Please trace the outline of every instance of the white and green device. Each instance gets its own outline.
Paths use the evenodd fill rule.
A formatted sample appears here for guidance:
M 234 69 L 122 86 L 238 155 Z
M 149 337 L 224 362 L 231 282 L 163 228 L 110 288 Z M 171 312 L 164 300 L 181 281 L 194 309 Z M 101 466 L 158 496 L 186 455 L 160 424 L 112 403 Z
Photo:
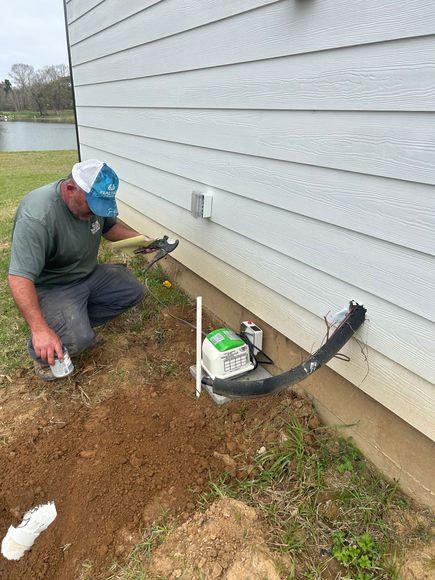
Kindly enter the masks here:
M 255 368 L 255 364 L 252 362 L 248 345 L 233 331 L 228 328 L 219 328 L 209 333 L 204 340 L 202 346 L 202 356 L 201 365 L 205 372 L 213 379 L 217 378 L 221 379 L 225 379 L 251 371 Z

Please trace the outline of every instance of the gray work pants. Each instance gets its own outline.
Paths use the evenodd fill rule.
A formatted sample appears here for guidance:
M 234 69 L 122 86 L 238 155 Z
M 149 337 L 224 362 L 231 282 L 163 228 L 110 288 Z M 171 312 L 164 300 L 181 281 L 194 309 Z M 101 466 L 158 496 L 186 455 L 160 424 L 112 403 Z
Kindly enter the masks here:
M 80 281 L 50 289 L 37 289 L 40 306 L 45 319 L 50 327 L 58 334 L 63 344 L 71 355 L 80 353 L 92 344 L 95 334 L 93 328 L 104 324 L 141 301 L 144 295 L 144 288 L 130 272 L 122 265 L 105 264 L 97 265 L 94 271 L 88 276 Z M 39 360 L 33 348 L 32 340 L 29 339 L 28 348 L 30 356 L 35 360 Z

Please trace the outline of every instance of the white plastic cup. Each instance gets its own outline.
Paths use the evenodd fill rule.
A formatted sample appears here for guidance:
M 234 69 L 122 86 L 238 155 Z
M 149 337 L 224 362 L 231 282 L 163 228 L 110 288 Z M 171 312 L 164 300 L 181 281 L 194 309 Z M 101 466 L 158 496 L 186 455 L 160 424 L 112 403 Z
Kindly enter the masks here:
M 57 515 L 56 507 L 53 501 L 49 503 L 35 507 L 25 513 L 22 522 L 18 527 L 10 526 L 5 537 L 3 539 L 1 545 L 1 554 L 9 560 L 19 560 L 32 546 L 36 538 L 53 522 Z
M 63 347 L 63 353 L 64 357 L 62 361 L 55 356 L 55 361 L 53 365 L 49 365 L 53 374 L 56 378 L 60 378 L 65 377 L 69 375 L 73 372 L 74 368 L 74 364 L 72 362 L 66 347 Z

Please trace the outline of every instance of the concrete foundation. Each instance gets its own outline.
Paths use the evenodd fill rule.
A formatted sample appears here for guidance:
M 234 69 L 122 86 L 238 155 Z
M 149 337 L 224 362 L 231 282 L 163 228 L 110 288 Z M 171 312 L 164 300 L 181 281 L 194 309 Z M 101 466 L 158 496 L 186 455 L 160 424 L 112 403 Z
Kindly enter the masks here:
M 332 370 L 325 366 L 299 385 L 311 396 L 323 422 L 328 425 L 338 425 L 343 436 L 352 437 L 356 445 L 374 465 L 389 478 L 397 480 L 402 490 L 411 497 L 435 510 L 435 443 Z M 203 296 L 203 306 L 228 325 L 237 331 L 242 320 L 253 319 L 264 331 L 263 351 L 274 360 L 275 367 L 267 367 L 274 375 L 299 364 L 308 354 L 291 341 L 204 280 L 171 258 L 167 258 L 162 265 L 168 273 L 191 296 Z M 323 337 L 313 337 L 313 341 L 316 345 Z

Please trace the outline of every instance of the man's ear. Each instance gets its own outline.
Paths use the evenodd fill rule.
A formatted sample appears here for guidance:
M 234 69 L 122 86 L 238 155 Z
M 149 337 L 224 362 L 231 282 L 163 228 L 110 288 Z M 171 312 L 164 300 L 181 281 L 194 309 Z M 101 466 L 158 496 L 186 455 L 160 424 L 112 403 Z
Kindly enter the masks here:
M 86 197 L 86 193 L 77 185 L 73 179 L 70 179 L 65 182 L 65 189 L 66 197 L 69 199 L 81 194 L 85 197 Z
M 65 182 L 65 186 L 68 192 L 73 192 L 79 189 L 76 183 L 71 179 L 70 179 Z

